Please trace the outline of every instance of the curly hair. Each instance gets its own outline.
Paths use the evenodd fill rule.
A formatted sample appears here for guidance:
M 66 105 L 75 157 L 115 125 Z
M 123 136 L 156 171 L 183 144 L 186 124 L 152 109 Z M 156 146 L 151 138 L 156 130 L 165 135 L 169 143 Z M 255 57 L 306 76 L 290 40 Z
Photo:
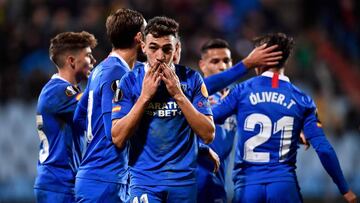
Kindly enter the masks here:
M 274 51 L 282 51 L 282 59 L 279 60 L 279 64 L 277 66 L 280 68 L 284 66 L 289 56 L 290 56 L 294 46 L 294 38 L 290 37 L 283 33 L 270 33 L 263 36 L 258 37 L 254 39 L 253 40 L 254 44 L 256 47 L 260 46 L 264 44 L 268 44 L 265 46 L 268 47 L 275 45 L 279 45 L 278 46 Z
M 149 21 L 145 29 L 145 36 L 149 34 L 152 34 L 155 38 L 164 37 L 162 36 L 172 35 L 176 38 L 178 38 L 179 28 L 179 24 L 173 19 L 166 17 L 162 16 L 158 16 L 156 17 L 155 17 L 150 20 Z
M 51 39 L 50 43 L 49 52 L 50 58 L 58 67 L 62 67 L 65 61 L 61 60 L 61 56 L 68 52 L 72 52 L 77 51 L 86 47 L 95 48 L 97 44 L 97 41 L 93 34 L 91 34 L 85 31 L 81 31 L 83 32 L 64 32 L 57 35 L 53 38 Z

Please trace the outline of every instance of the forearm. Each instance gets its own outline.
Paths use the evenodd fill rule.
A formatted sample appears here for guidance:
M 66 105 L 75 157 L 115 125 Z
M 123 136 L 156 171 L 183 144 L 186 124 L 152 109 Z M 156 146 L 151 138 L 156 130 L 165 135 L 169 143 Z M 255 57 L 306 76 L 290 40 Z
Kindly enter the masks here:
M 174 97 L 177 103 L 186 119 L 190 126 L 199 137 L 207 144 L 213 141 L 215 128 L 212 118 L 210 118 L 196 110 L 184 94 L 179 94 L 178 96 Z
M 245 66 L 243 62 L 239 62 L 231 68 L 225 71 L 208 77 L 204 79 L 209 95 L 211 95 L 225 88 L 229 85 L 235 82 L 247 73 L 248 68 Z
M 128 114 L 120 119 L 114 119 L 112 122 L 111 134 L 113 143 L 119 148 L 121 148 L 125 145 L 127 140 L 133 135 L 139 124 L 145 111 L 148 101 L 144 99 L 140 96 Z
M 310 142 L 316 151 L 324 168 L 331 177 L 336 185 L 338 186 L 339 190 L 342 194 L 344 194 L 349 191 L 349 188 L 343 174 L 337 157 L 335 152 L 332 147 L 326 139 L 325 137 L 318 137 L 310 139 Z

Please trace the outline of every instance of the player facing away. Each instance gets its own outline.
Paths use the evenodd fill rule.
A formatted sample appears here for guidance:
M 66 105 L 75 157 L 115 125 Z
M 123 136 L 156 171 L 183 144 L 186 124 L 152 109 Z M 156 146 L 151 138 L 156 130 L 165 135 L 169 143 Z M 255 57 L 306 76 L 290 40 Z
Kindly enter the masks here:
M 43 88 L 38 99 L 36 120 L 39 137 L 41 142 L 37 170 L 38 174 L 35 181 L 34 190 L 37 202 L 75 202 L 74 193 L 75 177 L 78 166 L 80 162 L 81 155 L 80 136 L 82 133 L 73 122 L 73 116 L 77 103 L 81 96 L 81 92 L 77 85 L 82 79 L 86 78 L 95 61 L 92 55 L 92 49 L 96 46 L 97 41 L 93 35 L 83 31 L 84 32 L 67 32 L 61 33 L 52 38 L 49 50 L 50 58 L 58 69 L 58 73 L 54 75 Z
M 106 23 L 107 34 L 112 44 L 113 48 L 109 56 L 96 66 L 89 77 L 87 87 L 82 98 L 79 103 L 75 113 L 74 120 L 82 126 L 86 130 L 86 134 L 88 145 L 76 177 L 75 191 L 76 201 L 81 202 L 128 202 L 128 175 L 127 168 L 128 156 L 128 149 L 125 147 L 121 149 L 117 148 L 112 142 L 111 133 L 111 120 L 112 100 L 118 83 L 125 73 L 131 70 L 136 61 L 137 53 L 140 49 L 140 43 L 143 37 L 142 32 L 144 30 L 146 22 L 141 14 L 135 11 L 128 9 L 119 9 L 108 17 Z
M 235 186 L 235 196 L 232 202 L 303 202 L 300 192 L 295 171 L 296 165 L 296 154 L 302 129 L 306 138 L 315 149 L 324 167 L 348 202 L 356 202 L 356 196 L 349 188 L 343 175 L 336 155 L 332 147 L 326 138 L 316 114 L 316 106 L 311 98 L 292 84 L 284 74 L 285 63 L 291 52 L 293 45 L 293 39 L 281 33 L 276 33 L 263 36 L 255 40 L 255 45 L 259 46 L 263 44 L 270 46 L 276 44 L 283 53 L 283 57 L 277 66 L 263 67 L 256 68 L 257 76 L 237 85 L 229 95 L 217 106 L 213 110 L 215 122 L 222 123 L 226 118 L 235 113 L 237 118 L 238 131 L 239 137 L 237 145 L 233 178 Z
M 131 146 L 129 156 L 129 162 L 131 178 L 130 188 L 131 202 L 172 202 L 191 203 L 196 202 L 196 179 L 195 175 L 197 152 L 197 140 L 199 136 L 206 144 L 214 139 L 214 125 L 212 119 L 212 113 L 209 105 L 206 87 L 199 73 L 187 67 L 173 64 L 173 58 L 178 47 L 178 24 L 175 20 L 165 17 L 156 17 L 151 19 L 145 29 L 145 40 L 142 46 L 143 51 L 147 57 L 147 63 L 143 66 L 135 69 L 123 77 L 118 94 L 115 95 L 112 116 L 113 122 L 112 133 L 114 144 L 120 148 L 124 146 L 127 139 L 130 139 Z

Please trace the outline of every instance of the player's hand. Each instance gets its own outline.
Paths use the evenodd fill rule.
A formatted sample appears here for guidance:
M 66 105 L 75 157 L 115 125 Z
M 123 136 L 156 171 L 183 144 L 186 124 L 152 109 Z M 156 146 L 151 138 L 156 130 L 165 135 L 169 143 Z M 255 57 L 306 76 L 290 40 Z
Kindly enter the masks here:
M 183 92 L 182 92 L 179 79 L 174 70 L 171 69 L 167 64 L 163 63 L 159 64 L 162 68 L 161 78 L 164 82 L 168 91 L 168 92 L 172 98 L 173 97 L 176 100 L 177 97 L 183 95 Z
M 151 100 L 151 99 L 155 94 L 159 85 L 161 80 L 161 76 L 162 68 L 160 65 L 160 63 L 155 63 L 154 65 L 150 67 L 148 71 L 146 73 L 143 80 L 142 89 L 140 97 L 141 97 L 147 101 Z
M 305 150 L 309 149 L 310 145 L 308 141 L 307 141 L 303 132 L 301 132 L 300 135 L 300 144 L 303 144 L 305 146 Z
M 351 203 L 355 203 L 357 202 L 357 198 L 355 194 L 350 190 L 348 192 L 343 195 L 344 199 L 348 202 Z
M 278 64 L 280 59 L 282 58 L 282 52 L 280 51 L 273 52 L 278 46 L 279 45 L 274 45 L 266 48 L 266 44 L 264 44 L 260 46 L 255 48 L 243 61 L 244 65 L 248 68 L 262 67 L 265 66 L 274 66 Z
M 214 151 L 209 147 L 209 151 L 208 156 L 210 159 L 214 164 L 214 168 L 213 173 L 214 173 L 218 172 L 220 165 L 220 159 L 216 152 Z

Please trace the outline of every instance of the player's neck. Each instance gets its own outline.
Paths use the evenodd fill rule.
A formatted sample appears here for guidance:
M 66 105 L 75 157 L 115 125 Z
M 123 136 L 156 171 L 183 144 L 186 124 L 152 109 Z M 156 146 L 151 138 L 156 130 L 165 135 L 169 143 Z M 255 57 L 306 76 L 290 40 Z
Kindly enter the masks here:
M 270 68 L 266 70 L 263 71 L 266 72 L 264 71 L 269 71 L 274 73 L 278 73 L 280 75 L 284 75 L 284 68 Z
M 114 52 L 123 58 L 131 69 L 133 68 L 137 58 L 137 50 L 134 48 L 131 48 L 127 49 L 113 49 L 112 52 Z
M 78 83 L 76 79 L 76 78 L 75 74 L 70 71 L 69 71 L 64 68 L 62 69 L 58 69 L 58 74 L 59 76 L 67 81 L 73 85 L 77 85 Z

